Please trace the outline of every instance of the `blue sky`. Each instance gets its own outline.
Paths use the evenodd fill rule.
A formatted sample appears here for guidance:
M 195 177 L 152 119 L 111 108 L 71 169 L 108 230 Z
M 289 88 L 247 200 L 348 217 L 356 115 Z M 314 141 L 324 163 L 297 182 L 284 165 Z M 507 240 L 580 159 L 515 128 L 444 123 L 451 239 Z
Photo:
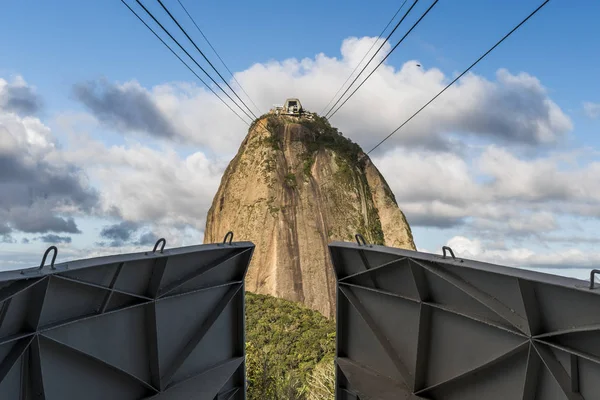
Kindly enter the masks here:
M 130 150 L 140 146 L 157 151 L 166 147 L 165 142 L 142 136 L 131 136 L 101 123 L 74 94 L 73 85 L 104 79 L 114 85 L 136 82 L 157 101 L 157 88 L 177 82 L 194 83 L 195 79 L 139 22 L 118 0 L 87 2 L 71 0 L 52 2 L 24 0 L 5 2 L 0 30 L 0 77 L 8 82 L 20 75 L 33 88 L 44 104 L 37 116 L 61 146 L 67 149 L 76 148 L 73 138 L 83 132 L 106 147 L 118 145 Z M 506 69 L 513 77 L 522 72 L 537 79 L 545 89 L 545 94 L 569 120 L 571 125 L 557 144 L 532 146 L 510 145 L 508 152 L 530 162 L 557 154 L 569 154 L 584 169 L 598 159 L 600 120 L 589 117 L 584 111 L 583 102 L 600 103 L 597 75 L 600 53 L 595 51 L 600 35 L 597 17 L 600 13 L 600 2 L 552 0 L 543 10 L 473 70 L 476 76 L 492 83 L 498 82 L 498 69 Z M 377 36 L 401 2 L 383 0 L 376 3 L 361 1 L 305 1 L 300 4 L 270 1 L 256 2 L 227 1 L 201 2 L 182 0 L 230 68 L 250 85 L 259 78 L 256 66 L 281 65 L 284 60 L 315 59 L 319 53 L 342 62 L 341 46 L 345 39 Z M 438 70 L 448 79 L 468 65 L 540 3 L 532 0 L 482 1 L 469 0 L 455 1 L 442 0 L 385 63 L 397 73 L 409 60 L 418 60 L 425 70 Z M 470 246 L 481 240 L 490 255 L 497 240 L 477 236 L 483 231 L 481 222 L 454 227 L 413 225 L 417 243 L 424 249 L 435 251 L 454 237 L 468 237 Z M 547 211 L 554 215 L 557 235 L 570 236 L 590 235 L 599 227 L 594 212 L 562 212 L 568 204 L 555 205 Z M 451 159 L 458 166 L 463 160 L 474 180 L 484 187 L 485 178 L 478 177 L 478 157 L 493 145 L 506 146 L 484 136 L 473 135 L 464 142 L 469 155 Z M 73 248 L 85 249 L 94 245 L 103 226 L 110 222 L 119 222 L 118 218 L 81 216 L 76 219 L 82 234 L 73 237 Z M 182 160 L 198 152 L 227 160 L 230 154 L 217 144 L 199 140 L 169 145 Z M 538 232 L 523 239 L 513 233 L 508 247 L 497 250 L 507 252 L 521 246 L 540 253 L 547 245 Z M 393 165 L 392 148 L 403 144 L 395 141 L 374 156 L 389 181 L 386 165 Z M 38 253 L 43 244 L 0 244 L 0 250 Z M 282 100 L 289 94 L 265 89 L 260 108 Z M 318 111 L 335 91 L 325 90 L 304 105 Z M 167 4 L 196 38 L 196 33 L 175 0 L 166 0 Z M 106 176 L 90 172 L 89 179 L 102 193 Z M 238 125 L 233 130 L 231 147 L 236 149 L 245 131 Z M 412 22 L 432 2 L 421 0 L 407 22 Z M 593 245 L 566 241 L 555 246 L 588 250 Z M 155 1 L 145 0 L 145 4 L 166 22 Z M 486 226 L 486 235 L 505 236 L 506 232 Z M 404 121 L 400 111 L 397 120 L 390 116 L 389 127 Z M 367 148 L 370 142 L 358 134 L 353 138 Z M 332 123 L 344 126 L 346 117 L 342 113 Z M 408 102 L 398 106 L 412 110 L 421 104 Z M 198 37 L 198 42 L 210 58 L 214 55 Z M 32 235 L 15 232 L 13 236 L 19 240 Z M 289 79 L 301 78 L 310 73 L 301 71 Z M 401 30 L 390 39 L 393 45 L 400 37 Z M 385 135 L 390 129 L 385 125 L 377 134 Z M 251 90 L 257 97 L 261 96 L 261 88 Z M 70 163 L 78 157 L 72 155 L 65 156 Z M 594 196 L 580 200 L 589 203 Z M 456 126 L 471 126 L 470 121 Z M 367 83 L 364 96 L 370 93 Z
M 6 18 L 0 28 L 1 35 L 7 39 L 0 46 L 3 73 L 19 73 L 35 84 L 42 93 L 53 93 L 57 101 L 47 101 L 51 111 L 66 104 L 71 83 L 102 75 L 112 80 L 123 81 L 135 78 L 145 87 L 171 80 L 190 80 L 190 75 L 125 8 L 120 1 L 86 2 L 67 0 L 52 2 L 23 0 L 5 2 L 3 14 L 15 18 Z M 331 56 L 339 56 L 339 44 L 348 36 L 376 36 L 402 2 L 384 0 L 373 3 L 355 0 L 346 2 L 332 1 L 305 1 L 300 8 L 293 3 L 271 1 L 255 2 L 225 1 L 184 3 L 233 71 L 240 71 L 257 62 L 309 57 L 321 52 Z M 600 30 L 597 24 L 600 6 L 596 0 L 580 1 L 552 0 L 540 14 L 531 20 L 522 30 L 488 57 L 486 62 L 477 67 L 477 72 L 484 75 L 493 74 L 499 65 L 511 70 L 525 70 L 539 78 L 559 96 L 561 106 L 578 108 L 582 98 L 592 98 L 598 95 L 589 81 L 600 62 L 600 54 L 594 50 Z M 435 64 L 449 72 L 460 70 L 537 6 L 541 2 L 528 0 L 487 1 L 465 0 L 458 2 L 442 1 L 389 60 L 394 66 L 408 59 L 418 59 L 427 64 Z M 168 1 L 172 9 L 184 17 L 174 1 Z M 428 3 L 423 1 L 415 9 L 424 9 Z M 293 45 L 289 45 L 288 34 L 294 36 Z

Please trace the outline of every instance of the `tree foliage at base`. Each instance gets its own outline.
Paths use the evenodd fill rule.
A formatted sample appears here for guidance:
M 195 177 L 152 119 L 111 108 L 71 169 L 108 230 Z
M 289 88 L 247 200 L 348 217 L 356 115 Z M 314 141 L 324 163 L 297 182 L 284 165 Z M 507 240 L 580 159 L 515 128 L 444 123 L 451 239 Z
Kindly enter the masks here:
M 325 400 L 333 399 L 334 370 L 333 365 L 335 350 L 335 323 L 320 314 L 299 304 L 270 296 L 246 292 L 246 344 L 248 395 L 248 400 Z

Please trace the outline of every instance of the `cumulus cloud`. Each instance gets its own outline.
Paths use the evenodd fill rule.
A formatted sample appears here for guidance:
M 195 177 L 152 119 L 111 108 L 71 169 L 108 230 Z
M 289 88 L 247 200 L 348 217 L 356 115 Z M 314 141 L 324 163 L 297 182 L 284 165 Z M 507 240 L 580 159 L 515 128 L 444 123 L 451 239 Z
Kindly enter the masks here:
M 18 76 L 11 82 L 9 82 L 0 78 L 0 110 L 16 113 L 22 115 L 31 115 L 35 114 L 41 109 L 42 105 L 41 100 L 32 87 L 28 85 L 22 77 Z
M 194 83 L 177 82 L 159 85 L 147 90 L 134 80 L 123 84 L 110 83 L 104 80 L 75 84 L 74 89 L 75 97 L 88 108 L 97 120 L 106 127 L 125 133 L 144 133 L 154 138 L 167 139 L 171 142 L 181 142 L 205 147 L 213 151 L 224 153 L 233 153 L 247 132 L 247 126 L 235 116 L 210 92 Z
M 600 217 L 600 193 L 597 189 L 600 184 L 600 162 L 562 166 L 560 160 L 569 159 L 567 155 L 556 156 L 550 155 L 528 158 L 520 157 L 504 148 L 488 146 L 472 159 L 464 159 L 456 154 L 409 150 L 398 148 L 373 160 L 386 178 L 412 226 L 422 226 L 444 228 L 454 228 L 467 223 L 481 234 L 485 232 L 510 232 L 515 235 L 527 235 L 553 231 L 561 228 L 555 217 L 559 215 L 591 216 Z
M 594 119 L 600 118 L 600 103 L 584 102 L 583 104 L 583 108 L 585 113 L 589 118 Z
M 48 235 L 41 236 L 37 238 L 39 240 L 45 243 L 55 244 L 62 243 L 71 243 L 73 239 L 69 236 L 61 236 L 53 234 L 46 234 Z M 29 242 L 25 242 L 23 243 L 27 243 Z
M 541 230 L 559 228 L 558 222 L 534 206 L 554 202 L 553 206 L 581 207 L 580 213 L 596 211 L 584 199 L 576 204 L 568 203 L 573 194 L 561 182 L 574 177 L 559 170 L 554 160 L 520 160 L 504 147 L 491 147 L 472 163 L 463 153 L 447 151 L 473 136 L 500 143 L 536 145 L 558 142 L 572 127 L 571 121 L 551 99 L 540 81 L 531 75 L 499 69 L 493 81 L 475 74 L 467 75 L 387 143 L 385 149 L 394 149 L 375 160 L 390 183 L 411 225 L 454 229 L 467 223 L 485 231 L 499 229 L 529 236 Z M 118 124 L 121 131 L 144 131 L 153 137 L 162 137 L 143 124 L 131 122 L 150 112 L 150 121 L 158 118 L 168 124 L 176 140 L 201 146 L 202 150 L 182 158 L 169 146 L 157 150 L 137 145 L 104 149 L 102 143 L 89 141 L 79 153 L 77 163 L 85 163 L 91 153 L 95 155 L 94 164 L 87 163 L 87 171 L 103 186 L 102 204 L 105 211 L 126 220 L 135 222 L 158 221 L 162 224 L 203 229 L 205 216 L 226 163 L 245 135 L 246 129 L 212 94 L 194 84 L 177 82 L 144 89 L 135 81 L 122 84 L 97 83 L 86 87 L 80 101 L 96 104 L 95 116 L 106 124 L 105 112 L 110 112 L 109 124 Z M 447 84 L 451 78 L 436 68 L 417 67 L 415 61 L 408 61 L 398 69 L 384 64 L 331 121 L 345 134 L 366 148 L 382 138 Z M 274 61 L 256 64 L 235 76 L 265 112 L 274 103 L 280 103 L 287 97 L 299 97 L 308 109 L 320 111 L 326 104 L 371 44 L 374 38 L 349 38 L 343 42 L 339 59 L 320 54 L 311 59 Z M 96 106 L 110 102 L 116 104 L 127 104 L 125 113 Z M 149 180 L 156 189 L 151 192 L 146 188 Z M 117 181 L 112 179 L 116 171 L 121 178 Z M 518 168 L 524 174 L 513 177 Z
M 126 246 L 147 246 L 154 245 L 158 239 L 158 237 L 153 231 L 144 231 L 144 226 L 140 223 L 129 221 L 121 221 L 121 222 L 103 227 L 100 233 L 100 238 L 103 239 L 108 240 L 108 242 L 99 242 L 98 244 L 104 247 L 109 247 L 116 248 Z M 154 223 L 148 223 L 156 228 L 160 226 Z
M 137 144 L 106 147 L 98 141 L 80 138 L 80 146 L 68 155 L 71 161 L 85 166 L 87 172 L 102 188 L 100 199 L 101 207 L 104 212 L 133 223 L 146 224 L 150 223 L 161 226 L 170 226 L 182 228 L 188 226 L 200 231 L 204 230 L 206 214 L 219 184 L 224 170 L 229 160 L 210 158 L 203 152 L 198 151 L 182 158 L 173 148 L 167 147 L 158 150 Z
M 151 232 L 147 232 L 143 234 L 142 234 L 136 244 L 143 246 L 147 246 L 152 245 L 156 243 L 158 239 L 158 237 L 155 233 Z
M 536 252 L 525 247 L 518 247 L 510 249 L 489 249 L 478 239 L 473 239 L 462 236 L 456 236 L 447 241 L 447 246 L 452 248 L 458 258 L 470 259 L 515 267 L 526 268 L 548 268 L 552 269 L 587 268 L 584 272 L 583 277 L 589 277 L 589 268 L 594 268 L 600 263 L 600 252 L 585 252 L 575 248 L 548 252 Z
M 100 233 L 100 235 L 102 238 L 110 240 L 110 246 L 115 247 L 121 246 L 127 242 L 129 242 L 132 236 L 139 228 L 139 224 L 129 221 L 122 221 L 122 222 L 104 227 Z
M 129 82 L 122 85 L 113 84 L 103 79 L 99 80 L 76 84 L 73 89 L 74 96 L 90 110 L 99 121 L 108 127 L 123 132 L 142 132 L 156 137 L 167 138 L 174 138 L 176 134 L 172 125 L 158 107 L 149 93 L 136 82 Z
M 73 94 L 103 127 L 124 133 L 147 134 L 143 145 L 128 138 L 123 145 L 108 145 L 80 131 L 74 132 L 68 150 L 60 150 L 50 130 L 36 118 L 19 116 L 14 112 L 0 112 L 0 222 L 0 234 L 9 237 L 15 231 L 58 234 L 80 232 L 74 217 L 82 214 L 107 216 L 120 222 L 104 226 L 99 237 L 105 244 L 82 254 L 70 249 L 69 257 L 78 258 L 145 249 L 164 236 L 170 247 L 201 242 L 207 212 L 226 166 L 248 129 L 207 90 L 193 83 L 177 82 L 145 88 L 135 81 L 116 83 L 100 80 L 74 85 Z M 470 74 L 442 96 L 389 141 L 374 160 L 390 184 L 411 225 L 477 231 L 481 233 L 532 235 L 560 230 L 557 214 L 600 216 L 599 186 L 600 168 L 598 163 L 561 168 L 557 159 L 549 156 L 519 157 L 512 144 L 535 146 L 559 141 L 573 128 L 570 120 L 552 100 L 541 82 L 531 75 L 499 69 L 494 79 Z M 384 64 L 330 122 L 366 149 L 383 138 L 449 82 L 452 77 L 436 68 L 418 67 L 413 60 L 397 68 Z M 255 64 L 235 75 L 263 111 L 289 97 L 299 97 L 307 109 L 320 112 L 375 38 L 349 38 L 342 45 L 340 59 L 321 54 L 304 60 L 289 59 Z M 468 143 L 473 136 L 483 146 L 475 151 L 449 152 L 458 144 Z M 89 187 L 88 180 L 94 182 L 98 192 Z M 503 145 L 488 146 L 493 141 Z
M 19 231 L 31 233 L 63 232 L 80 233 L 73 216 L 78 213 L 91 213 L 98 201 L 97 192 L 90 187 L 84 173 L 77 165 L 66 161 L 63 152 L 59 151 L 57 143 L 50 131 L 39 119 L 32 117 L 21 117 L 15 114 L 0 111 L 0 222 L 0 229 L 7 231 Z
M 573 127 L 571 121 L 551 99 L 542 84 L 534 77 L 525 73 L 512 74 L 501 68 L 493 81 L 474 74 L 468 74 L 390 140 L 387 145 L 418 146 L 436 149 L 449 149 L 452 144 L 447 134 L 452 133 L 466 137 L 475 136 L 490 140 L 529 145 L 556 143 Z M 184 83 L 165 84 L 148 89 L 141 87 L 135 80 L 120 85 L 100 81 L 75 85 L 75 95 L 100 121 L 117 130 L 143 132 L 155 137 L 169 137 L 224 152 L 238 145 L 244 136 L 246 128 L 212 93 L 194 84 Z M 398 69 L 384 63 L 349 102 L 331 120 L 340 130 L 366 148 L 372 146 L 393 130 L 447 84 L 451 78 L 436 68 L 418 67 L 416 61 L 408 61 Z M 282 103 L 287 97 L 299 97 L 308 110 L 321 111 L 358 62 L 375 38 L 348 38 L 342 43 L 340 60 L 320 53 L 313 58 L 272 61 L 256 64 L 234 76 L 265 113 L 274 103 Z M 387 42 L 384 48 L 391 48 Z
M 469 136 L 474 135 L 496 141 L 524 144 L 555 143 L 573 128 L 571 121 L 549 97 L 547 91 L 537 79 L 525 73 L 512 74 L 501 68 L 493 81 L 474 74 L 469 74 L 447 91 L 391 139 L 388 145 L 418 145 L 430 148 L 447 148 L 450 144 L 445 134 L 452 132 Z M 333 124 L 364 147 L 370 147 L 397 127 L 445 86 L 452 79 L 437 68 L 418 67 L 416 61 L 408 61 L 398 69 L 384 63 L 356 94 L 332 119 Z M 238 73 L 236 77 L 251 95 L 258 98 L 257 103 L 267 105 L 274 101 L 279 102 L 292 95 L 299 97 L 307 108 L 320 111 L 351 72 L 365 50 L 375 38 L 345 39 L 342 48 L 342 58 L 338 60 L 321 54 L 312 59 L 275 61 L 255 65 L 245 71 Z
M 35 203 L 28 207 L 14 207 L 10 210 L 1 212 L 9 221 L 12 227 L 16 230 L 27 233 L 61 232 L 68 233 L 81 233 L 73 217 L 68 217 L 53 215 L 52 204 Z M 57 200 L 62 201 L 62 199 Z
M 5 234 L 0 233 L 0 243 L 14 243 L 16 242 L 14 238 L 9 234 L 7 233 L 3 233 Z

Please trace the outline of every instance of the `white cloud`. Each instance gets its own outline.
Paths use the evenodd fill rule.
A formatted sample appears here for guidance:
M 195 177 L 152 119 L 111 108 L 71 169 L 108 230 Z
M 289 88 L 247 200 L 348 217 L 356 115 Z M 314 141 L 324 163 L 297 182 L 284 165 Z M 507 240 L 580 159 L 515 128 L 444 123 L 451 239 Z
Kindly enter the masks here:
M 462 152 L 440 152 L 475 135 L 496 142 L 526 144 L 546 144 L 559 141 L 572 127 L 571 121 L 550 98 L 538 79 L 525 73 L 512 74 L 501 68 L 493 81 L 474 74 L 467 75 L 385 145 L 390 151 L 375 160 L 390 183 L 402 208 L 413 225 L 455 228 L 463 223 L 486 232 L 509 232 L 526 235 L 561 229 L 553 213 L 596 215 L 600 209 L 589 203 L 597 198 L 592 190 L 596 178 L 584 185 L 585 175 L 593 175 L 595 168 L 593 164 L 571 171 L 560 170 L 556 157 L 521 159 L 504 147 L 488 146 L 473 160 L 468 148 Z M 224 162 L 215 171 L 203 170 L 216 157 L 230 158 L 243 139 L 246 129 L 211 93 L 193 83 L 168 83 L 147 89 L 132 81 L 119 84 L 106 84 L 104 93 L 91 94 L 93 102 L 105 105 L 94 112 L 99 121 L 117 126 L 124 131 L 144 131 L 153 137 L 200 146 L 200 151 L 182 160 L 164 140 L 161 152 L 136 144 L 102 150 L 102 143 L 86 143 L 82 155 L 95 154 L 96 163 L 87 166 L 93 179 L 103 187 L 104 210 L 118 209 L 123 217 L 135 221 L 158 220 L 168 224 L 191 222 L 196 229 L 203 229 L 204 217 L 217 186 Z M 436 68 L 417 67 L 415 61 L 408 61 L 398 69 L 384 64 L 331 121 L 345 134 L 367 148 L 383 137 L 448 83 L 450 78 Z M 287 97 L 299 97 L 308 109 L 320 111 L 373 42 L 374 38 L 348 38 L 342 43 L 340 60 L 320 53 L 313 58 L 258 63 L 235 76 L 265 112 L 274 103 L 280 103 Z M 167 127 L 156 132 L 139 122 L 139 116 L 149 114 Z M 122 98 L 113 104 L 126 104 L 127 112 L 112 109 L 113 102 L 102 102 L 106 96 Z M 150 195 L 143 183 L 151 179 L 162 194 Z M 115 169 L 124 177 L 118 181 L 111 180 Z M 163 175 L 180 175 L 181 179 L 162 179 Z M 201 168 L 189 167 L 194 156 Z M 139 97 L 143 106 L 135 108 Z
M 549 156 L 523 157 L 517 155 L 511 143 L 537 145 L 558 142 L 572 129 L 571 121 L 550 98 L 545 88 L 536 78 L 525 73 L 512 74 L 500 68 L 493 80 L 470 73 L 383 146 L 390 151 L 376 154 L 375 162 L 391 186 L 401 207 L 413 226 L 453 227 L 453 234 L 477 231 L 480 242 L 463 242 L 462 246 L 478 255 L 501 255 L 503 260 L 539 260 L 525 248 L 509 250 L 489 247 L 491 241 L 510 237 L 560 232 L 562 226 L 557 216 L 600 215 L 600 163 L 579 164 L 576 156 L 564 152 Z M 107 218 L 107 225 L 123 220 L 134 222 L 167 239 L 172 246 L 201 242 L 207 213 L 225 167 L 245 136 L 247 128 L 209 92 L 194 83 L 185 82 L 167 83 L 146 89 L 135 81 L 78 87 L 81 100 L 103 126 L 126 134 L 125 144 L 112 145 L 93 139 L 80 128 L 73 131 L 66 146 L 60 147 L 50 131 L 39 119 L 8 113 L 0 114 L 0 136 L 2 124 L 13 133 L 0 142 L 0 152 L 20 150 L 25 160 L 44 160 L 55 165 L 71 166 L 79 172 L 78 179 L 89 179 L 99 191 L 99 207 L 92 212 Z M 384 64 L 332 120 L 332 124 L 367 149 L 386 135 L 447 84 L 450 78 L 437 68 L 417 67 L 415 61 L 408 61 L 398 69 Z M 320 54 L 311 59 L 274 61 L 256 64 L 244 71 L 235 76 L 264 111 L 288 97 L 299 97 L 307 109 L 320 111 L 353 69 L 375 38 L 348 38 L 342 45 L 340 59 Z M 73 244 L 73 257 L 100 255 L 137 249 L 141 247 L 102 247 L 80 250 Z M 59 117 L 60 128 L 70 132 L 69 121 L 89 122 L 89 115 Z M 439 151 L 456 148 L 455 143 L 468 143 L 472 136 L 478 136 L 479 148 L 467 147 L 461 152 Z M 78 211 L 67 204 L 57 204 L 53 210 L 68 214 Z M 505 144 L 489 146 L 490 141 Z
M 125 220 L 156 225 L 185 227 L 190 226 L 200 231 L 204 230 L 206 214 L 218 187 L 223 172 L 229 160 L 221 159 L 210 159 L 202 152 L 196 152 L 182 159 L 173 148 L 166 146 L 159 150 L 133 143 L 127 146 L 114 146 L 106 147 L 100 142 L 80 137 L 79 145 L 68 153 L 69 159 L 85 167 L 88 174 L 101 188 L 101 204 L 105 214 L 115 213 Z
M 493 82 L 475 74 L 468 74 L 433 103 L 419 116 L 391 139 L 387 145 L 418 145 L 433 148 L 445 148 L 451 144 L 445 134 L 454 133 L 467 137 L 473 135 L 497 141 L 524 144 L 555 143 L 573 128 L 571 121 L 549 97 L 546 90 L 536 78 L 524 73 L 514 75 L 500 68 Z M 244 135 L 245 127 L 212 93 L 194 84 L 186 83 L 163 84 L 147 90 L 134 81 L 121 84 L 110 84 L 101 81 L 76 85 L 75 94 L 104 124 L 125 131 L 143 131 L 157 137 L 171 137 L 222 152 L 238 146 Z M 331 120 L 340 130 L 367 149 L 394 129 L 447 84 L 451 78 L 436 68 L 417 67 L 415 61 L 408 61 L 398 69 L 384 63 L 349 102 Z M 348 38 L 341 46 L 342 58 L 338 59 L 319 54 L 313 58 L 282 60 L 256 64 L 244 71 L 236 73 L 236 78 L 265 113 L 275 103 L 281 103 L 286 97 L 299 97 L 307 109 L 318 112 L 324 107 L 355 66 L 375 38 Z
M 589 118 L 594 119 L 599 118 L 600 116 L 600 103 L 584 102 L 583 104 L 583 108 L 585 113 Z
M 456 154 L 402 149 L 397 148 L 373 160 L 386 178 L 396 196 L 398 203 L 405 212 L 410 224 L 424 226 L 455 227 L 464 223 L 469 219 L 471 227 L 480 231 L 509 232 L 516 234 L 547 233 L 561 228 L 555 217 L 560 215 L 600 217 L 600 162 L 594 162 L 566 167 L 561 166 L 563 160 L 571 159 L 568 153 L 529 158 L 519 157 L 504 148 L 488 146 L 471 160 L 465 160 Z
M 29 115 L 34 114 L 40 110 L 41 106 L 41 100 L 36 93 L 34 88 L 28 84 L 21 76 L 16 76 L 11 83 L 0 78 L 0 109 L 9 112 L 13 112 L 18 114 Z
M 536 252 L 530 249 L 524 247 L 520 247 L 509 249 L 487 249 L 479 239 L 472 239 L 462 236 L 456 236 L 447 241 L 447 245 L 453 249 L 456 257 L 521 268 L 532 269 L 546 268 L 545 272 L 569 276 L 576 276 L 581 278 L 589 277 L 589 268 L 595 268 L 600 262 L 600 252 L 584 252 L 579 249 L 573 248 L 558 251 Z M 575 274 L 569 272 L 569 269 L 584 268 L 586 269 Z
M 74 164 L 70 163 L 58 149 L 57 143 L 49 128 L 35 117 L 22 117 L 12 112 L 0 109 L 0 233 L 3 237 L 12 232 L 44 233 L 53 232 L 80 233 L 73 216 L 93 212 L 97 199 L 97 194 L 88 184 L 85 174 Z
M 434 102 L 402 131 L 395 135 L 389 143 L 408 145 L 418 143 L 436 147 L 447 146 L 448 142 L 442 135 L 449 132 L 456 132 L 519 143 L 551 143 L 560 140 L 564 134 L 572 129 L 572 122 L 548 96 L 546 90 L 537 79 L 525 73 L 514 75 L 500 69 L 494 82 L 473 74 L 466 76 Z M 364 147 L 369 147 L 393 130 L 446 85 L 450 80 L 443 72 L 435 68 L 417 67 L 415 61 L 407 61 L 399 70 L 384 63 L 332 120 L 345 134 L 355 139 Z M 317 111 L 322 109 L 351 72 L 374 38 L 351 38 L 345 40 L 342 46 L 342 57 L 339 61 L 321 54 L 312 59 L 276 61 L 257 65 L 235 75 L 251 95 L 257 98 L 258 103 L 266 106 L 292 96 L 299 97 L 307 108 Z

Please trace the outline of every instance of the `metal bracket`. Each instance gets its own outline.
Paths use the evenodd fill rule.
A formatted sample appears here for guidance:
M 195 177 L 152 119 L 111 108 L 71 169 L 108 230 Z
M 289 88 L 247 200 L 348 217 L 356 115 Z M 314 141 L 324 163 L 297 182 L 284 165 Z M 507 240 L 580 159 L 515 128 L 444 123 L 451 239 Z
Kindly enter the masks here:
M 161 239 L 158 239 L 154 246 L 153 251 L 151 251 L 155 254 L 159 244 L 162 242 L 162 245 L 160 249 L 160 253 L 163 253 L 165 245 L 166 245 L 166 240 L 163 238 L 159 238 Z
M 452 249 L 451 248 L 447 246 L 443 246 L 442 248 L 443 252 L 443 258 L 446 258 L 446 252 L 447 250 L 455 261 L 456 259 L 456 258 L 454 254 Z
M 595 288 L 595 276 L 596 274 L 600 274 L 600 269 L 593 269 L 590 273 L 590 285 L 589 289 L 592 290 Z
M 53 250 L 54 252 L 51 262 L 51 269 L 56 269 L 54 264 L 56 259 L 58 250 L 56 246 L 50 246 L 45 252 L 39 268 L 40 272 L 44 266 L 47 257 L 49 253 Z
M 359 233 L 355 235 L 355 238 L 359 246 L 367 246 L 367 243 L 365 239 L 362 235 L 362 234 Z M 362 241 L 362 245 L 361 243 Z
M 23 275 L 40 274 L 46 262 L 47 257 L 51 251 L 55 251 L 54 252 L 50 265 L 52 270 L 56 269 L 54 264 L 57 257 L 57 253 L 58 251 L 56 246 L 50 246 L 45 252 L 43 256 L 42 260 L 38 269 L 33 271 L 29 270 L 22 270 L 21 273 Z
M 229 231 L 225 236 L 223 242 L 223 244 L 227 244 L 231 245 L 234 235 L 232 231 Z M 229 238 L 229 240 L 227 243 L 227 239 Z

